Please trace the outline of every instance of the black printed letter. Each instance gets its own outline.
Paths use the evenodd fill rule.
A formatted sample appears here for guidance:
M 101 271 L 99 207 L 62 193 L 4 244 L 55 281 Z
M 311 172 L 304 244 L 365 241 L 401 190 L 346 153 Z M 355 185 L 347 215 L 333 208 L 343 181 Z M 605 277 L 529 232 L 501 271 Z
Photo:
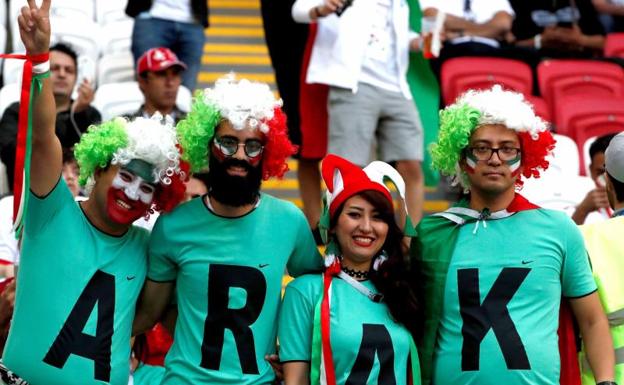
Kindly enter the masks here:
M 479 371 L 480 343 L 491 328 L 494 332 L 504 357 L 508 369 L 525 370 L 531 369 L 528 358 L 523 344 L 507 309 L 507 305 L 517 291 L 529 272 L 530 268 L 504 268 L 497 278 L 482 304 L 480 304 L 479 273 L 477 268 L 461 269 L 457 270 L 460 311 L 463 321 L 462 334 L 463 338 L 462 355 L 462 371 Z
M 202 345 L 202 357 L 201 366 L 206 369 L 219 370 L 224 340 L 225 329 L 229 329 L 234 336 L 242 370 L 246 374 L 259 374 L 256 358 L 253 334 L 249 326 L 255 322 L 259 315 L 264 303 L 266 292 L 266 282 L 262 273 L 255 268 L 242 266 L 211 264 L 209 271 L 208 304 L 208 312 L 204 329 L 204 339 Z M 247 295 L 247 300 L 243 308 L 233 309 L 229 308 L 229 292 L 232 287 L 244 289 Z
M 93 276 L 79 297 L 64 325 L 43 360 L 46 363 L 58 368 L 62 368 L 71 354 L 77 355 L 94 361 L 94 378 L 99 381 L 110 382 L 111 360 L 111 342 L 113 331 L 113 323 L 115 303 L 115 281 L 113 275 L 98 270 Z M 96 305 L 98 318 L 95 336 L 88 335 L 83 333 L 86 324 Z
M 374 362 L 376 354 L 380 363 L 379 377 L 375 383 L 379 385 L 396 385 L 396 380 L 394 370 L 394 351 L 392 341 L 389 333 L 384 325 L 372 324 L 363 324 L 363 336 L 359 351 L 350 374 L 345 385 L 363 385 L 367 384 Z

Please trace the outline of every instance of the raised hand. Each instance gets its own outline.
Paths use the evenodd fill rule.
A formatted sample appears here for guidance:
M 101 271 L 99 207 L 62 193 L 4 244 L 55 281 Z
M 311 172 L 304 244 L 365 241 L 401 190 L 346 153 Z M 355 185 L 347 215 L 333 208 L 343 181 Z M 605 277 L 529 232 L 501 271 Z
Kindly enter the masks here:
M 50 8 L 51 0 L 43 0 L 40 8 L 36 5 L 35 0 L 28 0 L 28 6 L 22 7 L 20 15 L 18 17 L 18 21 L 20 36 L 28 54 L 33 55 L 45 53 L 49 51 L 51 29 L 50 28 L 49 12 Z

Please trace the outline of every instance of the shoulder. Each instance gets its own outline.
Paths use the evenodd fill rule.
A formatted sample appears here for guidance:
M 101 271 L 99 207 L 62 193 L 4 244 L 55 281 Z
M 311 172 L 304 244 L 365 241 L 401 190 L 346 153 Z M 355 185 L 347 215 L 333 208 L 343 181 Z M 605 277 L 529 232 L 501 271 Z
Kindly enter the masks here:
M 272 211 L 278 211 L 282 214 L 289 214 L 298 216 L 303 215 L 302 212 L 293 202 L 278 198 L 266 193 L 261 193 L 261 204 Z
M 307 274 L 300 276 L 289 283 L 286 288 L 287 292 L 295 292 L 301 296 L 308 298 L 314 298 L 319 295 L 322 289 L 322 282 L 323 284 L 322 275 L 319 273 L 315 274 Z

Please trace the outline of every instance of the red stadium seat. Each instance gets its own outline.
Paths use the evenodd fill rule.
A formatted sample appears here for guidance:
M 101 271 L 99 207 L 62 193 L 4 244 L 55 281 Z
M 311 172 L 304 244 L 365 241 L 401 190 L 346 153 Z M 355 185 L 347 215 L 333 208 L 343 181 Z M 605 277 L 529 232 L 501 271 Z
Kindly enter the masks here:
M 606 36 L 606 39 L 604 49 L 604 57 L 624 57 L 624 33 L 611 33 Z
M 503 88 L 517 91 L 529 96 L 532 92 L 532 74 L 531 69 L 527 64 L 520 61 L 510 59 L 486 57 L 459 57 L 445 61 L 441 70 L 441 77 L 443 100 L 446 105 L 453 103 L 456 98 L 468 89 L 485 89 L 490 87 L 495 84 L 501 84 Z
M 624 98 L 614 98 L 608 99 L 596 97 L 596 98 L 576 97 L 567 99 L 557 107 L 557 133 L 567 135 L 575 140 L 579 148 L 580 168 L 581 174 L 584 175 L 586 171 L 583 150 L 585 142 L 591 138 L 612 133 L 616 133 L 624 131 Z
M 624 72 L 620 66 L 612 63 L 588 60 L 547 60 L 540 63 L 537 68 L 539 88 L 542 96 L 550 107 L 551 111 L 554 115 L 556 104 L 561 104 L 563 97 L 579 95 L 585 96 L 620 97 L 624 96 Z
M 536 115 L 540 117 L 547 122 L 552 122 L 550 111 L 548 106 L 544 99 L 540 97 L 532 95 L 525 95 L 526 100 L 533 105 L 534 110 Z

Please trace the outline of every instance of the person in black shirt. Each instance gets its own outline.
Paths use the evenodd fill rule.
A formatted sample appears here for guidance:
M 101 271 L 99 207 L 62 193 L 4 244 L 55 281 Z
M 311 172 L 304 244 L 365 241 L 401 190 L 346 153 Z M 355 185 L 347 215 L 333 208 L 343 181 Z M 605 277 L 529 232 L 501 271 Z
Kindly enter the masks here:
M 536 51 L 541 58 L 590 57 L 595 56 L 601 53 L 604 45 L 604 30 L 591 0 L 509 0 L 516 14 L 512 27 L 512 32 L 517 46 L 526 48 Z
M 72 100 L 72 93 L 77 81 L 77 55 L 73 49 L 67 45 L 60 43 L 50 47 L 50 61 L 51 65 L 50 72 L 56 106 L 56 135 L 60 139 L 62 148 L 70 148 L 79 141 L 81 135 L 92 124 L 98 124 L 101 120 L 101 116 L 98 110 L 91 106 L 94 96 L 94 89 L 88 80 L 82 79 L 77 91 L 77 98 Z M 15 102 L 6 109 L 0 121 L 0 158 L 6 166 L 9 185 L 11 190 L 13 185 L 15 157 L 18 126 L 19 102 Z

